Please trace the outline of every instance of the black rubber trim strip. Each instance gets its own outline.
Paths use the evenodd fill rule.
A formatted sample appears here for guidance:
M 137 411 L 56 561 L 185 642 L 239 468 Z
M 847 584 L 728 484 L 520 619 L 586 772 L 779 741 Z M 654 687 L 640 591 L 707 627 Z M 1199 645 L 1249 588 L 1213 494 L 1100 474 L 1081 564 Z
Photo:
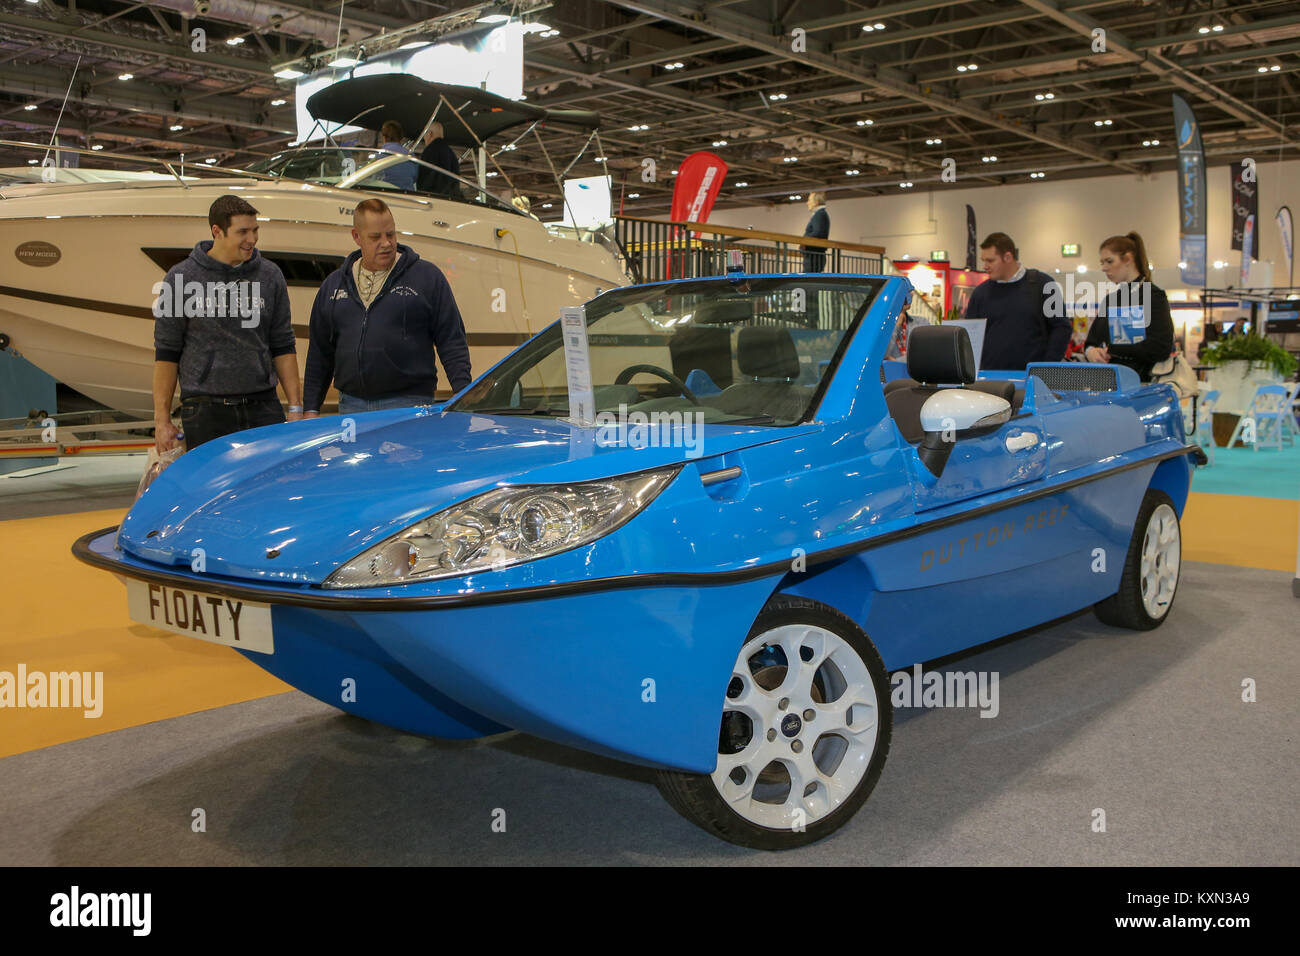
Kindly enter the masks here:
M 722 572 L 669 572 L 619 576 L 470 594 L 393 597 L 357 597 L 355 590 L 328 591 L 317 588 L 302 591 L 276 590 L 243 585 L 215 579 L 196 588 L 194 578 L 161 570 L 143 569 L 104 558 L 90 550 L 89 541 L 117 530 L 117 525 L 85 534 L 73 544 L 72 553 L 80 561 L 124 577 L 255 602 L 347 611 L 396 611 L 461 607 L 546 599 L 572 594 L 629 588 L 668 586 L 713 586 L 734 584 L 785 573 L 789 568 L 789 561 Z M 812 566 L 889 544 L 1041 498 L 1048 497 L 1077 486 L 1195 452 L 1197 446 L 1186 445 L 1181 448 L 1023 494 L 1011 499 L 904 529 L 808 555 L 805 564 Z

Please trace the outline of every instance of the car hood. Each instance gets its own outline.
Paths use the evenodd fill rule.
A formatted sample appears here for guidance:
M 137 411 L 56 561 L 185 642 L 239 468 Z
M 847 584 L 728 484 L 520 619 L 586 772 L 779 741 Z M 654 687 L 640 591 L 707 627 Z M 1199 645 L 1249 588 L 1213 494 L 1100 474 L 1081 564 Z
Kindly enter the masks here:
M 676 432 L 677 442 L 638 448 L 598 443 L 599 431 L 558 420 L 407 409 L 337 418 L 323 418 L 241 432 L 191 450 L 159 475 L 128 513 L 119 531 L 118 546 L 142 560 L 222 576 L 282 583 L 319 584 L 340 565 L 377 542 L 437 511 L 501 484 L 564 483 L 594 480 L 715 458 L 748 447 L 803 435 L 819 426 L 771 427 L 705 425 L 696 434 Z

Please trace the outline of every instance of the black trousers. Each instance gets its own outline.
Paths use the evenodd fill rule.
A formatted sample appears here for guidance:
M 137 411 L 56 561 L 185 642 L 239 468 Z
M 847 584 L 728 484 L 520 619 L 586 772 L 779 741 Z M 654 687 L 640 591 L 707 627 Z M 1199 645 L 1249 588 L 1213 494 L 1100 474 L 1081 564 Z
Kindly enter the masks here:
M 185 437 L 187 450 L 191 450 L 208 441 L 250 428 L 286 422 L 285 415 L 278 399 L 259 400 L 241 404 L 224 404 L 213 402 L 201 402 L 191 398 L 182 402 L 180 427 Z

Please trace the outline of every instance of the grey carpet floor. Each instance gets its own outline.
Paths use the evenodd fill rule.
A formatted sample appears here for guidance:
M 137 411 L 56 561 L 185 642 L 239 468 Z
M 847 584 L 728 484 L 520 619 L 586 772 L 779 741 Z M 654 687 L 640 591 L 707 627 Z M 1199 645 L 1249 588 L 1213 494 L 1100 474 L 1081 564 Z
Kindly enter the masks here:
M 659 796 L 646 771 L 517 734 L 466 743 L 432 741 L 378 728 L 293 692 L 0 759 L 0 865 L 732 864 L 1294 865 L 1300 861 L 1300 746 L 1300 603 L 1289 592 L 1291 574 L 1187 563 L 1175 610 L 1164 627 L 1145 634 L 1110 629 L 1085 613 L 984 648 L 938 669 L 1000 673 L 1000 714 L 991 720 L 970 709 L 898 711 L 889 759 L 873 796 L 848 826 L 818 844 L 782 855 L 750 851 L 719 842 L 677 816 Z M 1258 702 L 1242 702 L 1242 681 L 1256 681 Z M 1105 810 L 1106 832 L 1093 832 L 1094 809 Z M 190 827 L 196 808 L 206 815 L 206 833 Z M 491 828 L 497 810 L 505 811 L 505 833 Z

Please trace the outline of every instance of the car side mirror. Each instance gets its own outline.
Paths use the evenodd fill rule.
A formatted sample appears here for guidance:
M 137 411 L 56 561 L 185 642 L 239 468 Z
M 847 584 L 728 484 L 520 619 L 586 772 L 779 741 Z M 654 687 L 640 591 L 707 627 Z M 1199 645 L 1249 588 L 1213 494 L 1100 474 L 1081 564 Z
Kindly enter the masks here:
M 955 443 L 960 440 L 977 437 L 994 432 L 1010 419 L 1012 410 L 1010 403 L 1003 398 L 983 392 L 958 388 L 944 388 L 931 395 L 922 406 L 920 416 L 924 437 L 919 448 L 919 456 L 928 469 L 937 477 L 942 474 Z

